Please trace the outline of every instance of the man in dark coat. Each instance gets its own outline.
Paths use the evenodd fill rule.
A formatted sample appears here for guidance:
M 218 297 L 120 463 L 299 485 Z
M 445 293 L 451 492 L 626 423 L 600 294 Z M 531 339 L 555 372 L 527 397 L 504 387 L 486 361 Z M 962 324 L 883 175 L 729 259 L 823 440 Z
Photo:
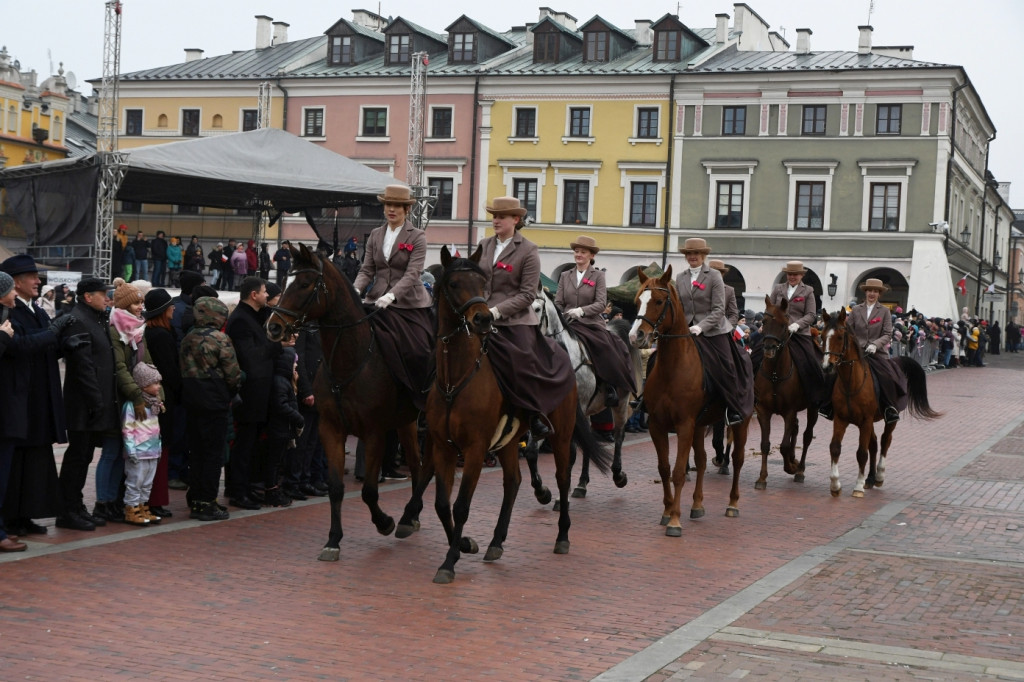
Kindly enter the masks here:
M 139 230 L 136 237 L 129 245 L 131 249 L 132 247 L 135 264 L 133 280 L 148 280 L 149 276 L 149 271 L 148 266 L 150 245 L 149 241 L 145 239 L 144 232 Z
M 277 270 L 276 283 L 284 289 L 287 282 L 288 273 L 291 267 L 291 257 L 290 242 L 286 240 L 281 243 L 280 247 L 274 254 L 273 259 L 276 264 Z
M 5 415 L 5 437 L 16 442 L 3 512 L 7 532 L 12 535 L 45 534 L 48 530 L 31 519 L 56 516 L 60 507 L 58 478 L 52 445 L 66 442 L 63 401 L 58 363 L 58 344 L 64 327 L 74 321 L 73 316 L 65 315 L 52 322 L 32 300 L 38 295 L 40 280 L 34 259 L 25 254 L 17 254 L 0 263 L 0 269 L 12 277 L 17 299 L 9 317 L 15 332 L 12 343 L 0 364 L 0 409 Z
M 240 393 L 241 404 L 236 412 L 237 426 L 235 442 L 230 456 L 227 494 L 232 505 L 245 509 L 257 509 L 261 506 L 249 494 L 254 452 L 260 433 L 264 430 L 267 420 L 273 377 L 274 359 L 281 349 L 281 343 L 269 341 L 263 326 L 260 311 L 266 306 L 267 294 L 265 282 L 257 277 L 245 277 L 239 287 L 239 303 L 227 320 L 226 331 L 232 342 L 245 377 Z
M 153 263 L 153 270 L 152 283 L 154 287 L 163 287 L 165 284 L 165 277 L 167 262 L 167 248 L 168 244 L 165 238 L 165 232 L 161 230 L 156 233 L 156 237 L 150 242 L 151 251 Z
M 117 453 L 120 448 L 119 419 L 113 349 L 106 314 L 108 285 L 102 279 L 87 277 L 79 281 L 77 288 L 77 303 L 70 313 L 76 320 L 66 329 L 64 401 L 68 433 L 68 445 L 63 458 L 59 477 L 64 511 L 56 520 L 57 527 L 88 531 L 106 524 L 106 512 L 100 509 L 96 517 L 88 512 L 83 502 L 83 491 L 89 466 L 93 460 L 95 447 L 100 445 Z
M 323 479 L 313 475 L 316 468 L 313 464 L 314 458 L 323 451 L 319 441 L 318 423 L 319 418 L 312 387 L 323 357 L 319 329 L 315 327 L 311 328 L 307 326 L 300 331 L 296 341 L 295 350 L 298 356 L 298 371 L 297 394 L 298 408 L 304 419 L 305 426 L 301 434 L 296 440 L 296 446 L 289 454 L 289 458 L 285 466 L 284 492 L 292 498 L 301 500 L 309 496 L 323 496 L 326 492 L 326 486 L 322 484 Z

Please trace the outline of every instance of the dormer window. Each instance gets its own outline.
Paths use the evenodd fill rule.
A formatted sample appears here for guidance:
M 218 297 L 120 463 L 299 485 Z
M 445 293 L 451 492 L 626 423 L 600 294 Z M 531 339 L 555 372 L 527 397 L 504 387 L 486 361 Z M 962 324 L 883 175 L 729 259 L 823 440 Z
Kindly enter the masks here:
M 353 40 L 351 36 L 332 36 L 330 40 L 330 51 L 328 61 L 328 65 L 349 65 L 353 64 Z
M 609 33 L 606 31 L 593 31 L 586 33 L 585 40 L 585 50 L 584 61 L 591 62 L 607 62 L 609 58 Z
M 410 35 L 406 34 L 398 34 L 388 36 L 388 64 L 392 65 L 407 64 L 411 63 L 410 40 Z
M 681 31 L 677 30 L 662 30 L 655 32 L 654 57 L 654 61 L 679 61 L 681 57 Z
M 558 60 L 560 43 L 558 34 L 553 32 L 548 32 L 544 33 L 536 33 L 534 43 L 534 63 L 556 63 Z
M 453 63 L 473 63 L 476 61 L 475 54 L 475 48 L 476 42 L 474 33 L 455 33 L 451 39 L 451 44 L 450 61 Z

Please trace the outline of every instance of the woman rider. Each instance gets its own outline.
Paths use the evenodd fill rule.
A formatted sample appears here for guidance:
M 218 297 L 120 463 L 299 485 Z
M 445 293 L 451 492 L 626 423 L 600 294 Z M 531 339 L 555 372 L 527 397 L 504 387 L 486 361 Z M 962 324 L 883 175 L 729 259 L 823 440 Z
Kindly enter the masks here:
M 680 249 L 687 261 L 688 267 L 677 276 L 676 285 L 690 331 L 695 337 L 705 368 L 719 395 L 726 404 L 725 418 L 727 425 L 737 424 L 753 413 L 752 371 L 749 356 L 731 341 L 732 326 L 725 317 L 725 286 L 721 274 L 704 262 L 710 250 L 703 238 L 689 238 Z
M 567 352 L 539 332 L 539 320 L 531 307 L 540 285 L 540 260 L 537 246 L 521 235 L 525 211 L 517 197 L 497 197 L 486 209 L 493 217 L 494 236 L 486 238 L 481 242 L 482 253 L 479 264 L 489 276 L 490 295 L 488 302 L 496 331 L 491 337 L 488 348 L 491 365 L 503 394 L 511 404 L 531 413 L 531 428 L 536 438 L 543 438 L 552 434 L 545 416 L 556 408 L 574 384 L 575 378 Z
M 618 388 L 627 394 L 637 392 L 630 365 L 629 352 L 622 340 L 607 329 L 602 313 L 606 309 L 607 301 L 605 273 L 594 267 L 594 258 L 600 250 L 593 238 L 581 234 L 576 241 L 570 243 L 576 267 L 565 271 L 560 275 L 555 304 L 567 319 L 573 332 L 584 345 L 598 379 L 605 386 L 605 407 L 616 407 L 619 403 Z
M 787 301 L 787 316 L 790 323 L 788 329 L 790 333 L 789 343 L 791 355 L 801 381 L 805 394 L 815 408 L 820 405 L 824 397 L 824 378 L 821 368 L 821 356 L 815 350 L 810 330 L 817 320 L 817 310 L 815 294 L 813 288 L 801 282 L 806 271 L 801 261 L 788 261 L 781 271 L 786 275 L 786 282 L 774 285 L 770 294 L 772 305 L 779 306 L 784 299 Z
M 409 207 L 417 202 L 408 186 L 390 185 L 377 198 L 383 204 L 386 224 L 374 229 L 367 238 L 364 260 L 353 285 L 360 294 L 368 287 L 364 302 L 381 310 L 373 320 L 378 342 L 395 378 L 409 390 L 416 405 L 423 410 L 432 365 L 433 325 L 430 311 L 432 300 L 420 280 L 426 256 L 426 234 L 407 220 Z

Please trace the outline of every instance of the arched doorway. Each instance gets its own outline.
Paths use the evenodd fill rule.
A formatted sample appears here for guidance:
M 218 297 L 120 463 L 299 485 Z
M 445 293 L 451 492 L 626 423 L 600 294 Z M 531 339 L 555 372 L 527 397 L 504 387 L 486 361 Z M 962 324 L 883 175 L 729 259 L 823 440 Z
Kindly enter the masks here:
M 562 273 L 576 266 L 574 262 L 569 262 L 558 265 L 554 268 L 551 274 L 551 278 L 557 283 Z
M 725 284 L 733 288 L 736 296 L 736 301 L 741 315 L 744 315 L 747 308 L 745 297 L 746 286 L 745 279 L 740 271 L 733 266 L 727 266 L 730 270 L 724 274 L 723 279 Z
M 815 296 L 817 309 L 820 310 L 823 305 L 823 288 L 820 280 L 817 274 L 808 267 L 807 272 L 804 274 L 803 283 L 813 288 Z M 781 270 L 775 279 L 774 284 L 786 283 L 786 276 Z
M 899 307 L 906 311 L 909 292 L 909 285 L 904 276 L 896 270 L 882 267 L 866 271 L 857 281 L 857 287 L 855 297 L 860 301 L 863 297 L 859 287 L 867 278 L 874 278 L 880 280 L 890 288 L 881 294 L 879 299 L 881 303 L 894 310 Z

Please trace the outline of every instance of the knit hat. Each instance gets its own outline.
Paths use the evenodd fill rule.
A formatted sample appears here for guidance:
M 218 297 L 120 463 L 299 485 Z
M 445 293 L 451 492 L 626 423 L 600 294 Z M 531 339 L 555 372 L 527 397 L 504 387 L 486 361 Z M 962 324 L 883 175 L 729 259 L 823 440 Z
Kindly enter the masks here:
M 6 296 L 10 292 L 14 285 L 13 277 L 5 272 L 0 271 L 0 297 Z
M 136 385 L 140 388 L 144 388 L 162 380 L 162 376 L 155 366 L 144 362 L 139 362 L 133 370 L 132 375 Z
M 138 289 L 130 284 L 125 283 L 123 279 L 117 278 L 115 281 L 116 287 L 113 296 L 114 307 L 127 310 L 132 305 L 136 303 L 143 304 L 144 300 L 142 295 Z
M 268 300 L 276 297 L 282 294 L 282 290 L 280 286 L 274 282 L 269 282 L 269 280 L 266 284 L 266 289 Z
M 180 275 L 180 285 L 182 293 L 186 295 L 191 295 L 194 288 L 204 282 L 204 278 L 202 274 L 192 270 L 183 270 Z

